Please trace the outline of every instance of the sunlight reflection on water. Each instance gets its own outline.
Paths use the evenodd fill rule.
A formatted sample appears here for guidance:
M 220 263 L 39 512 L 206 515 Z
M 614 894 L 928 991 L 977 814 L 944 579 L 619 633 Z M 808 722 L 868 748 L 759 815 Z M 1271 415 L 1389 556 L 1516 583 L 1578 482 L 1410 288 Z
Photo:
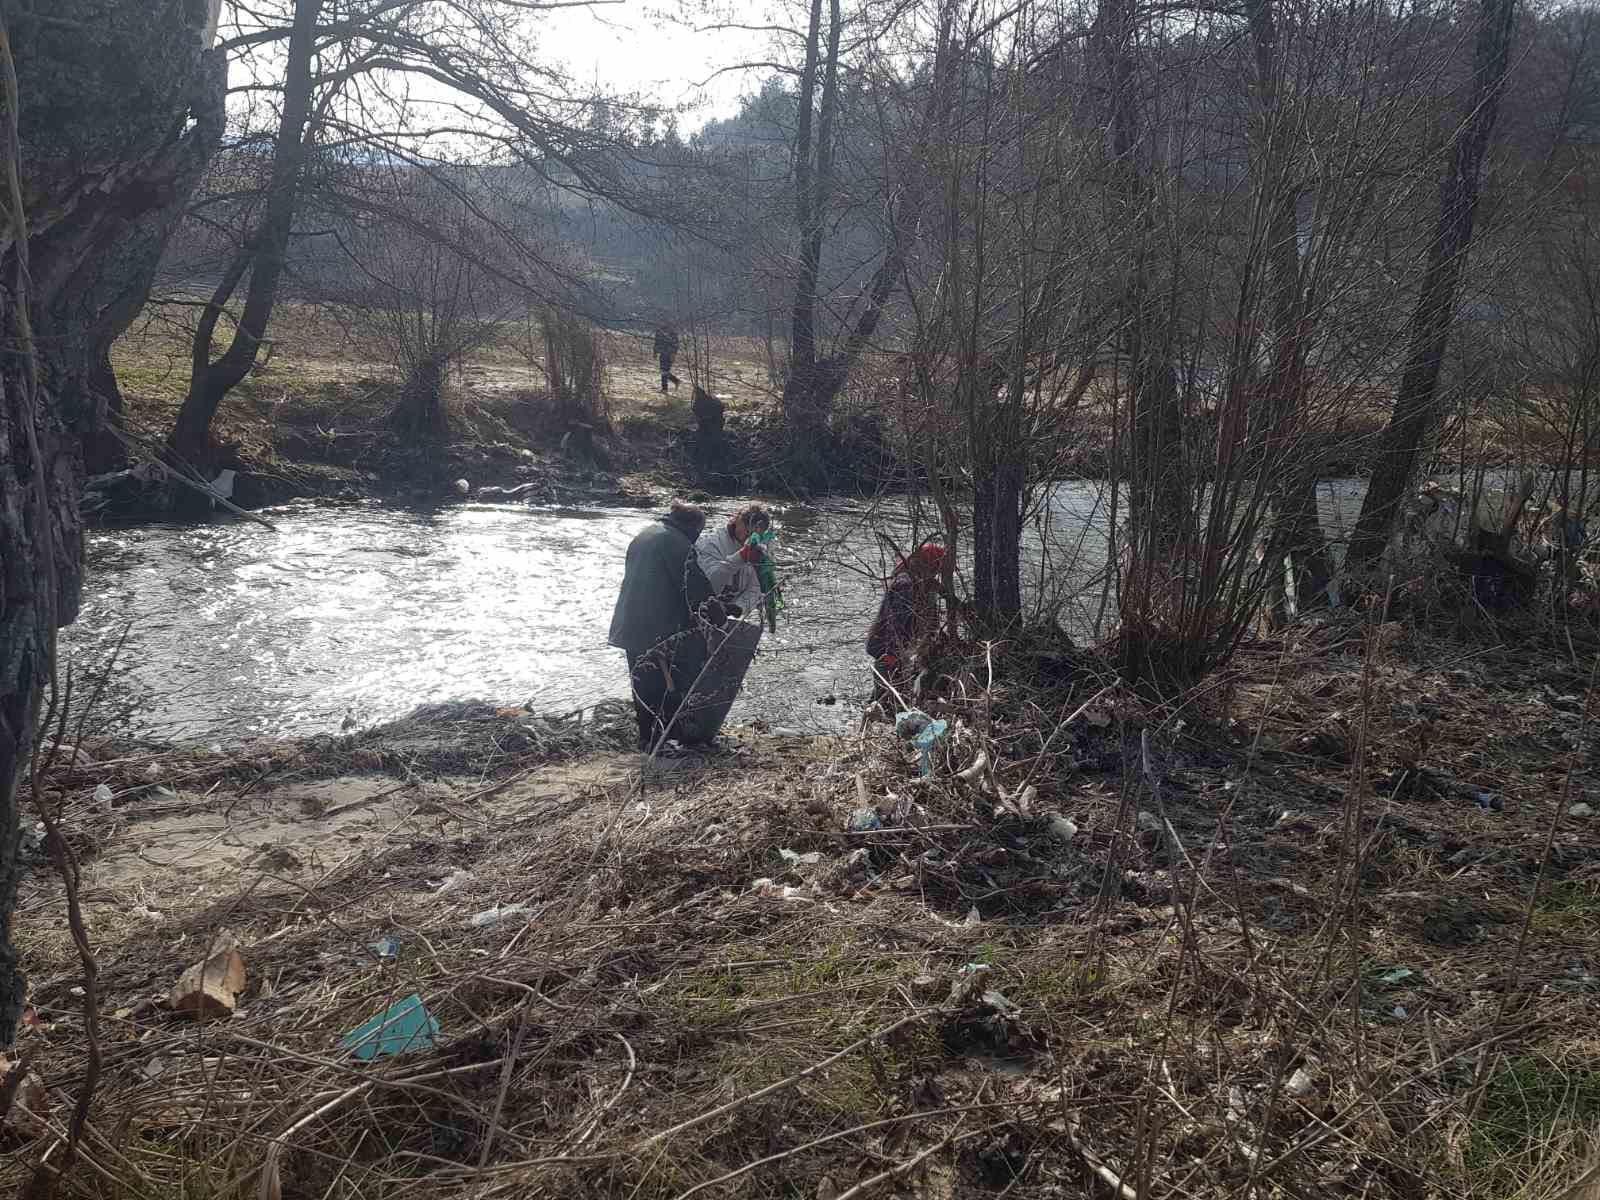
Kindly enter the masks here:
M 200 526 L 148 526 L 92 532 L 88 540 L 88 571 L 83 612 L 61 642 L 80 677 L 105 665 L 125 626 L 130 630 L 97 720 L 102 727 L 153 737 L 232 742 L 255 736 L 336 731 L 348 717 L 363 726 L 394 718 L 425 702 L 475 698 L 561 713 L 627 692 L 622 654 L 605 643 L 628 540 L 655 516 L 634 510 L 537 510 L 518 506 L 460 505 L 425 512 L 372 503 L 333 507 L 301 502 L 269 513 L 279 532 L 231 519 Z M 829 501 L 817 507 L 775 507 L 787 605 L 776 636 L 766 635 L 731 722 L 763 717 L 775 726 L 836 732 L 852 725 L 870 685 L 862 642 L 878 601 L 886 559 L 874 527 L 907 536 L 905 504 Z M 1105 558 L 1104 489 L 1093 483 L 1060 484 L 1027 539 L 1023 583 L 1035 598 L 1041 573 L 1066 601 L 1061 623 L 1086 634 L 1101 593 L 1093 581 Z M 724 501 L 712 517 L 722 519 L 738 502 Z

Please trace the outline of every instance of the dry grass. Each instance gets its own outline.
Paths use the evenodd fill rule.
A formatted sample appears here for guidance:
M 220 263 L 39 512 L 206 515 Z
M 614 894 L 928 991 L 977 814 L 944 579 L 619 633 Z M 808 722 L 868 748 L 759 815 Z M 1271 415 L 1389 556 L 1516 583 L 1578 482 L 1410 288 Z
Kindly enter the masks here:
M 288 481 L 288 493 L 359 490 L 387 485 L 444 489 L 459 475 L 478 485 L 511 486 L 541 480 L 551 483 L 547 503 L 587 494 L 611 495 L 619 481 L 591 479 L 593 468 L 618 471 L 624 496 L 685 487 L 690 460 L 682 441 L 695 426 L 688 386 L 662 395 L 649 332 L 611 331 L 605 335 L 606 402 L 615 435 L 598 461 L 560 452 L 570 421 L 553 401 L 540 359 L 529 360 L 527 325 L 508 322 L 501 337 L 479 349 L 453 371 L 448 388 L 449 442 L 419 461 L 417 448 L 394 438 L 384 422 L 401 388 L 401 373 L 352 336 L 335 309 L 287 303 L 273 313 L 273 354 L 231 393 L 219 412 L 213 433 L 248 472 Z M 197 309 L 153 309 L 113 347 L 113 362 L 126 400 L 125 419 L 132 428 L 158 443 L 172 427 L 187 385 L 190 328 Z M 724 338 L 711 341 L 714 384 L 724 392 L 731 423 L 756 426 L 773 407 L 759 345 L 748 339 Z
M 307 419 L 316 417 L 311 405 L 345 405 L 370 418 L 381 414 L 400 379 L 393 364 L 382 361 L 348 327 L 334 308 L 290 302 L 275 308 L 272 324 L 273 353 L 229 398 L 222 417 L 235 432 L 251 426 L 266 406 L 276 405 L 285 420 L 297 410 Z M 173 418 L 186 390 L 194 309 L 154 309 L 116 343 L 112 360 L 123 390 L 154 426 Z M 693 426 L 687 387 L 662 395 L 649 332 L 612 331 L 607 334 L 606 358 L 612 369 L 611 403 L 618 418 L 667 418 L 687 429 Z M 458 371 L 457 388 L 477 398 L 542 390 L 546 381 L 538 364 L 527 361 L 527 328 L 520 323 L 508 323 L 501 337 L 474 351 Z M 773 400 L 760 345 L 752 338 L 719 337 L 711 340 L 714 382 L 729 394 L 729 411 L 764 411 Z M 378 390 L 385 395 L 354 399 Z
M 205 878 L 150 874 L 138 896 L 163 922 L 137 918 L 128 894 L 92 904 L 107 1019 L 107 1074 L 70 1191 L 90 1196 L 490 1196 L 643 1197 L 877 1195 L 1042 1197 L 1118 1188 L 1145 1195 L 1549 1196 L 1589 1158 L 1600 1113 L 1594 932 L 1600 837 L 1565 811 L 1567 776 L 1593 787 L 1582 672 L 1532 639 L 1503 650 L 1429 639 L 1413 631 L 1324 623 L 1246 652 L 1234 673 L 1179 709 L 1146 709 L 1080 664 L 1075 682 L 1044 687 L 1039 660 L 984 661 L 950 671 L 969 697 L 936 702 L 953 725 L 930 781 L 917 780 L 913 754 L 882 727 L 839 742 L 748 737 L 741 757 L 662 763 L 640 775 L 637 761 L 507 712 L 432 713 L 405 727 L 221 759 L 163 751 L 164 780 L 225 807 L 249 787 L 292 803 L 304 779 L 362 770 L 454 788 L 454 799 L 375 831 L 333 861 Z M 40 1019 L 22 1043 L 64 1110 L 81 1068 L 74 962 L 38 881 L 20 927 Z M 151 1003 L 222 926 L 244 939 L 251 978 L 237 1019 L 195 1027 Z M 367 1066 L 337 1053 L 339 1035 L 411 992 L 441 1021 L 438 1046 Z M 127 755 L 59 777 L 77 804 L 98 779 L 143 786 L 147 760 Z M 843 832 L 864 791 L 885 816 L 883 831 Z M 473 928 L 467 918 L 496 904 L 528 904 L 531 915 Z M 20 1146 L 7 1171 L 23 1172 L 59 1133 Z M 1070 815 L 1080 832 L 1064 844 L 1048 823 L 1051 810 Z M 401 942 L 393 960 L 369 949 L 383 935 Z M 438 883 L 460 869 L 471 878 L 442 895 Z M 992 770 L 956 778 L 982 751 Z

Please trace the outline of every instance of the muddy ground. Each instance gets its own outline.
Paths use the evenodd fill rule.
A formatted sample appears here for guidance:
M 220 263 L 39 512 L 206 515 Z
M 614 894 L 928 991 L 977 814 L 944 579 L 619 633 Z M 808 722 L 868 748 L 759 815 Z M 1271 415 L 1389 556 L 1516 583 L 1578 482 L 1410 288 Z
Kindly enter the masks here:
M 1600 795 L 1590 678 L 1596 639 L 1532 627 L 1437 631 L 1320 620 L 1244 649 L 1231 671 L 1179 706 L 1130 695 L 1091 669 L 1070 687 L 1045 689 L 1025 663 L 1000 658 L 995 688 L 939 711 L 952 724 L 923 780 L 915 753 L 882 724 L 841 740 L 790 739 L 739 728 L 724 753 L 645 762 L 627 750 L 628 716 L 610 707 L 562 721 L 487 705 L 443 706 L 377 731 L 258 746 L 243 756 L 130 744 L 99 744 L 50 779 L 84 864 L 81 892 L 96 957 L 105 1067 L 72 1193 L 161 1195 L 670 1197 L 711 1196 L 1556 1196 L 1588 1159 L 1600 1119 Z M 84 1074 L 83 972 L 67 932 L 59 883 L 41 862 L 27 879 L 16 932 L 33 985 L 22 1045 L 54 1105 L 45 1127 L 12 1133 L 17 1173 L 59 1135 Z M 167 989 L 223 928 L 239 936 L 248 976 L 235 1016 L 199 1025 L 166 1009 Z M 339 1051 L 341 1034 L 414 992 L 440 1025 L 434 1044 L 366 1065 Z

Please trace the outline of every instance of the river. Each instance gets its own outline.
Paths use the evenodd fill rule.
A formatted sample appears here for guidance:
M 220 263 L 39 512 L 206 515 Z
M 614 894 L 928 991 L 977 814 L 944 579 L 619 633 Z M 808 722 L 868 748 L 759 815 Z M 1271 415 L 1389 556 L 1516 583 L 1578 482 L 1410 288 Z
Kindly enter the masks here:
M 463 504 L 422 511 L 367 501 L 351 505 L 297 503 L 264 512 L 277 531 L 231 518 L 200 525 L 144 526 L 90 532 L 84 605 L 61 642 L 84 696 L 117 654 L 92 725 L 103 730 L 168 740 L 234 744 L 257 737 L 335 731 L 381 723 L 429 702 L 475 698 L 560 713 L 628 693 L 622 654 L 605 643 L 627 543 L 654 515 L 633 510 L 551 510 L 512 505 Z M 730 722 L 754 720 L 806 732 L 838 731 L 853 724 L 870 682 L 862 642 L 879 598 L 887 560 L 875 527 L 905 538 L 911 533 L 904 504 L 830 501 L 816 507 L 774 506 L 786 605 L 776 635 L 767 634 Z M 1026 586 L 1032 603 L 1055 603 L 1063 626 L 1083 634 L 1092 630 L 1105 554 L 1104 488 L 1088 482 L 1058 485 L 1026 540 Z M 1335 529 L 1356 510 L 1359 483 L 1324 488 L 1324 520 Z

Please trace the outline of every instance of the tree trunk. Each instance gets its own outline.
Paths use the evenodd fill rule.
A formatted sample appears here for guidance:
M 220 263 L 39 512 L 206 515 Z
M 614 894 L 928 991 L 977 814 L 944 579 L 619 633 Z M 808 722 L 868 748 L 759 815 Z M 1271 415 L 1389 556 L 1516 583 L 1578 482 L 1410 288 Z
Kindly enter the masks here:
M 33 15 L 38 6 L 19 0 L 0 0 L 18 78 L 17 131 L 5 146 L 20 145 L 19 190 L 8 193 L 0 261 L 0 314 L 8 346 L 24 348 L 0 362 L 0 1045 L 12 1042 L 24 987 L 10 937 L 19 875 L 18 777 L 34 741 L 40 701 L 54 678 L 55 629 L 76 617 L 81 583 L 81 531 L 78 514 L 82 439 L 95 430 L 104 409 L 89 377 L 138 312 L 169 231 L 222 134 L 226 60 L 202 45 L 208 6 L 149 0 L 51 0 L 47 22 Z
M 1272 324 L 1269 374 L 1262 384 L 1263 398 L 1256 408 L 1266 417 L 1267 453 L 1275 459 L 1280 446 L 1287 470 L 1272 469 L 1283 481 L 1274 500 L 1278 524 L 1267 546 L 1272 559 L 1265 565 L 1275 589 L 1279 585 L 1283 555 L 1292 563 L 1297 605 L 1300 611 L 1327 604 L 1333 566 L 1317 515 L 1315 488 L 1320 465 L 1312 459 L 1313 448 L 1300 427 L 1306 384 L 1308 321 L 1298 233 L 1298 189 L 1292 181 L 1296 171 L 1290 157 L 1298 119 L 1281 105 L 1278 39 L 1273 0 L 1245 0 L 1257 73 L 1254 81 L 1257 154 L 1252 168 L 1258 199 L 1267 212 L 1265 257 L 1268 282 L 1267 311 Z
M 101 427 L 83 437 L 84 466 L 85 474 L 91 476 L 119 469 L 127 463 L 127 454 L 122 442 L 107 430 L 103 422 Z M 89 373 L 88 385 L 95 398 L 104 403 L 106 420 L 119 419 L 123 411 L 123 399 L 108 352 L 100 357 Z
M 1123 353 L 1129 372 L 1126 451 L 1129 464 L 1129 569 L 1122 591 L 1125 621 L 1141 625 L 1167 617 L 1181 602 L 1182 580 L 1193 524 L 1184 439 L 1184 422 L 1177 376 L 1171 361 L 1170 310 L 1154 295 L 1148 262 L 1155 243 L 1154 213 L 1155 193 L 1139 160 L 1141 113 L 1136 80 L 1137 21 L 1136 0 L 1102 0 L 1095 31 L 1109 82 L 1113 190 L 1133 241 L 1130 268 L 1123 302 Z
M 391 418 L 392 428 L 404 438 L 438 440 L 448 436 L 448 421 L 444 401 L 444 387 L 447 363 L 442 357 L 426 357 L 412 365 L 402 386 L 400 399 Z
M 295 0 L 293 21 L 286 54 L 283 106 L 276 138 L 269 190 L 261 223 L 230 264 L 198 324 L 192 348 L 191 383 L 169 440 L 175 452 L 199 464 L 209 457 L 211 427 L 223 398 L 248 375 L 267 330 L 281 278 L 298 202 L 306 136 L 315 85 L 312 67 L 316 24 L 325 0 Z M 213 362 L 211 356 L 215 327 L 246 273 L 249 277 L 244 305 L 227 351 Z
M 838 0 L 830 0 L 828 42 L 825 56 L 821 47 L 821 0 L 812 1 L 807 40 L 807 55 L 800 90 L 796 138 L 796 218 L 800 241 L 791 326 L 791 363 L 781 401 L 789 440 L 790 467 L 803 487 L 817 486 L 823 478 L 827 415 L 832 397 L 819 371 L 816 349 L 816 307 L 826 200 L 831 180 L 832 128 L 838 101 L 837 64 L 841 20 Z M 818 68 L 825 70 L 821 104 L 813 147 L 812 112 Z
M 1019 620 L 1022 612 L 1020 581 L 1020 542 L 1025 473 L 1023 463 L 1014 456 L 1003 456 L 975 479 L 973 504 L 974 608 L 978 623 L 995 632 Z
M 788 376 L 783 390 L 782 409 L 788 426 L 791 485 L 806 491 L 826 485 L 824 454 L 828 414 L 861 355 L 874 336 L 888 298 L 901 279 L 906 254 L 922 211 L 922 190 L 914 180 L 900 189 L 891 213 L 888 233 L 889 249 L 872 277 L 858 320 L 834 355 L 818 359 L 815 314 L 823 219 L 819 199 L 831 174 L 831 150 L 817 149 L 819 164 L 813 185 L 811 106 L 820 51 L 820 0 L 813 0 L 806 64 L 801 81 L 796 141 L 797 221 L 802 231 L 802 260 L 795 291 Z M 942 4 L 935 59 L 926 102 L 906 161 L 919 165 L 954 98 L 955 55 L 951 39 L 954 4 Z M 837 0 L 831 0 L 831 24 L 819 137 L 829 137 L 837 106 L 837 56 L 841 23 Z M 807 267 L 807 256 L 814 244 L 815 256 Z
M 1456 129 L 1440 191 L 1440 211 L 1421 288 L 1412 318 L 1411 337 L 1391 419 L 1379 438 L 1371 479 L 1348 553 L 1347 566 L 1359 568 L 1374 566 L 1386 547 L 1403 496 L 1413 476 L 1426 441 L 1440 416 L 1439 376 L 1452 325 L 1459 284 L 1472 243 L 1482 163 L 1496 118 L 1516 25 L 1517 0 L 1480 0 L 1471 93 L 1462 119 Z

